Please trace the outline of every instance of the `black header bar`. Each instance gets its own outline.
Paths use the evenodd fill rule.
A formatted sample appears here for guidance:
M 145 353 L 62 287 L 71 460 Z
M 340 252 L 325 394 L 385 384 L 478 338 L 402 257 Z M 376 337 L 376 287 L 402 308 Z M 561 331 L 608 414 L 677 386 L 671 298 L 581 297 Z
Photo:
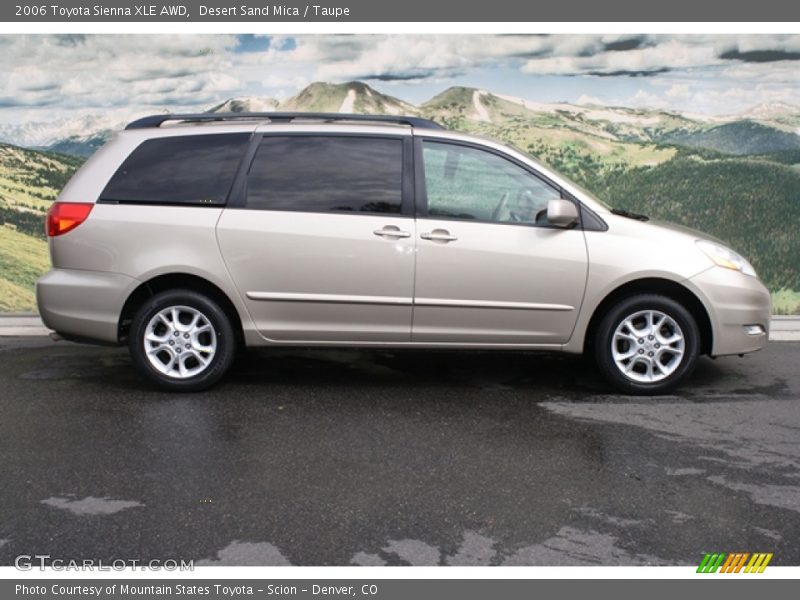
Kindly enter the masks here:
M 761 0 L 757 2 L 702 0 L 672 0 L 668 2 L 644 2 L 640 0 L 568 0 L 563 2 L 506 0 L 477 1 L 471 0 L 314 0 L 305 3 L 292 0 L 276 3 L 259 0 L 178 0 L 174 2 L 107 0 L 14 0 L 0 4 L 0 15 L 4 22 L 247 22 L 258 23 L 281 22 L 606 22 L 733 22 L 741 23 L 764 22 L 790 23 L 800 21 L 800 3 L 783 0 Z

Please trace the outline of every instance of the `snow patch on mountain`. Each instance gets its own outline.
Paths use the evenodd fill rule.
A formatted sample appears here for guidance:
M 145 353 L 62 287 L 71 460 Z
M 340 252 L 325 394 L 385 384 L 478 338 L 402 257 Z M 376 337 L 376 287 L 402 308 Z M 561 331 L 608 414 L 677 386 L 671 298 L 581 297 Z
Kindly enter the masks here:
M 521 106 L 534 112 L 545 113 L 554 113 L 559 110 L 563 110 L 567 107 L 571 107 L 571 105 L 564 103 L 549 103 L 535 102 L 524 98 L 501 94 L 492 94 L 501 99 Z
M 475 90 L 472 97 L 473 106 L 475 109 L 477 116 L 480 121 L 487 122 L 491 122 L 490 116 L 486 108 L 481 101 L 481 97 L 486 95 L 489 93 L 484 90 Z
M 353 89 L 349 89 L 338 111 L 340 113 L 353 113 L 354 104 L 356 99 L 356 91 Z
M 398 107 L 394 105 L 390 104 L 385 104 L 384 107 L 385 112 L 390 115 L 401 115 L 405 113 L 411 111 L 403 111 Z
M 278 107 L 279 103 L 275 98 L 261 97 L 244 96 L 231 98 L 212 108 L 208 112 L 218 113 L 223 112 L 270 112 L 275 111 Z

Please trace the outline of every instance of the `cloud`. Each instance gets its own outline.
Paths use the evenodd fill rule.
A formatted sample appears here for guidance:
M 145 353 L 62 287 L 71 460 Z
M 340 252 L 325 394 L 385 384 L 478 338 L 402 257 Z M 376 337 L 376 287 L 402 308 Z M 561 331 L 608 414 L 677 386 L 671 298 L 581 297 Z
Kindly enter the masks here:
M 668 108 L 670 103 L 660 96 L 639 89 L 633 97 L 630 103 L 631 105 L 636 106 L 652 108 Z
M 208 36 L 61 35 L 57 36 L 4 36 L 0 51 L 5 59 L 0 74 L 3 106 L 53 106 L 59 109 L 94 107 L 101 108 L 124 105 L 163 106 L 167 103 L 198 104 L 217 98 L 219 93 L 237 89 L 242 84 L 235 75 L 231 75 L 233 65 L 231 49 L 237 43 L 235 36 Z
M 767 63 L 734 63 L 730 66 L 723 67 L 719 72 L 719 76 L 727 80 L 748 81 L 755 83 L 791 84 L 795 85 L 800 84 L 800 65 L 792 61 L 782 61 Z
M 583 74 L 601 77 L 651 77 L 668 72 L 671 70 L 665 66 L 660 68 L 657 68 L 641 70 L 628 70 L 606 71 L 590 71 Z
M 687 84 L 682 84 L 676 83 L 671 86 L 665 93 L 665 95 L 671 98 L 685 98 L 689 96 L 689 92 L 690 86 Z
M 650 37 L 646 46 L 643 42 L 636 47 L 629 50 L 600 51 L 592 53 L 570 53 L 560 52 L 548 57 L 531 59 L 523 65 L 522 71 L 531 74 L 564 75 L 623 76 L 636 77 L 646 75 L 652 75 L 680 69 L 685 69 L 719 64 L 714 44 L 702 43 L 666 37 Z
M 737 60 L 745 62 L 764 63 L 764 62 L 793 61 L 800 60 L 800 52 L 796 52 L 781 50 L 755 50 L 743 52 L 739 50 L 729 50 L 721 54 L 720 58 L 724 60 Z
M 646 37 L 633 37 L 629 38 L 605 42 L 603 48 L 606 51 L 628 51 L 640 48 L 641 47 L 646 44 Z
M 406 35 L 400 36 L 377 35 L 373 36 L 294 36 L 295 46 L 292 50 L 273 50 L 270 58 L 297 65 L 304 65 L 320 80 L 342 81 L 367 76 L 376 79 L 391 79 L 396 80 L 447 76 L 467 69 L 500 62 L 508 62 L 521 53 L 534 52 L 546 45 L 541 36 L 500 36 Z
M 0 73 L 0 106 L 5 114 L 48 108 L 57 113 L 138 109 L 142 112 L 177 106 L 201 109 L 235 95 L 290 95 L 314 81 L 342 82 L 357 79 L 408 89 L 421 84 L 461 84 L 497 88 L 498 74 L 508 74 L 510 91 L 524 95 L 526 86 L 536 95 L 542 78 L 570 77 L 570 97 L 591 95 L 595 101 L 613 95 L 637 106 L 649 101 L 683 107 L 697 98 L 709 103 L 715 96 L 732 107 L 746 100 L 724 95 L 724 88 L 753 91 L 757 85 L 767 85 L 754 95 L 752 104 L 761 98 L 782 97 L 800 84 L 800 35 L 719 35 L 582 34 L 576 35 L 292 35 L 267 36 L 245 35 L 84 35 L 0 36 L 0 53 L 4 58 Z M 651 96 L 637 98 L 637 90 Z
M 432 70 L 428 70 L 424 71 L 399 73 L 392 73 L 366 74 L 354 77 L 355 79 L 364 80 L 389 82 L 396 81 L 420 81 L 435 76 L 436 72 Z

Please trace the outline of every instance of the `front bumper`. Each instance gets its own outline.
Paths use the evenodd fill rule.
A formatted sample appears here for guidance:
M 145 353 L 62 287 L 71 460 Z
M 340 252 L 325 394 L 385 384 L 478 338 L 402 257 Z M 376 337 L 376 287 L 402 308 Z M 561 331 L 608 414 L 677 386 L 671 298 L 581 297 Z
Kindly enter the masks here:
M 68 338 L 77 338 L 107 343 L 118 343 L 118 323 L 125 301 L 140 282 L 130 277 L 114 273 L 69 269 L 58 269 L 54 268 L 39 279 L 36 286 L 37 302 L 40 314 L 45 326 Z
M 711 355 L 715 356 L 748 353 L 761 349 L 767 344 L 771 314 L 771 298 L 769 292 L 760 280 L 733 270 L 715 266 L 691 278 L 686 282 L 703 301 L 709 314 L 713 336 Z

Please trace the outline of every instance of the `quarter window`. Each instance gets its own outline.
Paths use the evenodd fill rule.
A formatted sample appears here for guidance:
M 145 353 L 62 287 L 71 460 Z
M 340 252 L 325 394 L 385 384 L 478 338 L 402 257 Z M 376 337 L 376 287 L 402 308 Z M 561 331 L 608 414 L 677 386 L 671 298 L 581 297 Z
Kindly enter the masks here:
M 246 149 L 250 135 L 246 134 L 219 134 L 165 137 L 151 139 L 140 144 L 122 164 L 113 176 L 101 194 L 100 201 L 107 201 L 164 204 L 224 205 L 241 159 Z
M 249 173 L 247 183 L 247 208 L 286 211 L 373 213 L 400 213 L 402 198 L 402 143 L 400 139 L 334 136 L 266 136 L 258 149 Z
M 427 200 L 427 209 L 429 217 L 460 219 L 502 223 L 537 224 L 546 225 L 546 211 L 549 200 L 560 198 L 560 191 L 513 162 L 490 152 L 470 147 L 452 144 L 424 141 L 423 154 Z

